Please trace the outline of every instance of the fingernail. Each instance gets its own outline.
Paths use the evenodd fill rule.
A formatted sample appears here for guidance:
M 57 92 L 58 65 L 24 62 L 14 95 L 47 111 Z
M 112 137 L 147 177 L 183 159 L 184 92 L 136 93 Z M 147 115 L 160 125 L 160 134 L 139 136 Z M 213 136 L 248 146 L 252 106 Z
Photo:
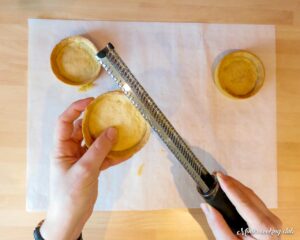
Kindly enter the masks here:
M 217 178 L 224 180 L 225 180 L 226 176 L 221 172 L 217 172 L 216 174 Z
M 82 100 L 86 102 L 87 102 L 91 101 L 95 99 L 94 97 L 89 97 Z
M 210 208 L 208 204 L 206 203 L 201 203 L 200 206 L 203 211 L 207 217 L 208 215 L 209 217 L 210 212 Z
M 115 142 L 117 138 L 117 129 L 113 127 L 111 127 L 107 129 L 106 134 L 107 137 L 110 141 Z

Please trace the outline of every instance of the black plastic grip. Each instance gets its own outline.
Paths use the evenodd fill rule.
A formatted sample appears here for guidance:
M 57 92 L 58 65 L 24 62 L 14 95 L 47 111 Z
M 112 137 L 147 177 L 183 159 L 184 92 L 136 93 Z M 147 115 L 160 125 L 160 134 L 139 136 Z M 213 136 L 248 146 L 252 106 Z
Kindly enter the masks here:
M 249 227 L 248 226 L 246 222 L 240 215 L 233 204 L 231 202 L 226 195 L 219 185 L 218 181 L 216 181 L 216 184 L 214 188 L 206 194 L 202 192 L 200 188 L 198 186 L 197 189 L 199 193 L 200 193 L 207 203 L 208 203 L 220 212 L 231 229 L 234 234 L 236 234 L 239 230 L 241 233 L 241 229 L 245 230 Z

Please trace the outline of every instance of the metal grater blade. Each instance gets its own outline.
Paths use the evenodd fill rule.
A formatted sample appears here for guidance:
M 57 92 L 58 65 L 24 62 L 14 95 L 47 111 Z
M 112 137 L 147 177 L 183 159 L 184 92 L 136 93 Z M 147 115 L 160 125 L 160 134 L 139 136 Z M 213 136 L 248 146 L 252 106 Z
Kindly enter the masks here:
M 172 125 L 155 103 L 142 86 L 134 76 L 115 50 L 113 45 L 110 42 L 106 47 L 97 54 L 97 57 L 102 66 L 115 81 L 125 94 L 140 112 L 150 125 L 157 133 L 170 150 L 180 162 L 197 184 L 198 188 L 200 188 L 203 193 L 206 193 L 215 186 L 215 179 L 205 168 L 186 143 Z

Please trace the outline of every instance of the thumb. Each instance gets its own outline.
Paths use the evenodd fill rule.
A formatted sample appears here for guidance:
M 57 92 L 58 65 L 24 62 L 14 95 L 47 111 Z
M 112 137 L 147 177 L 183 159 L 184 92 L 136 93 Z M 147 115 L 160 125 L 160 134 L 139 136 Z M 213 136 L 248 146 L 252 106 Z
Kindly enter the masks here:
M 217 240 L 233 240 L 237 239 L 225 221 L 223 217 L 218 211 L 208 204 L 206 203 L 201 203 L 201 208 L 205 215 L 208 223 L 214 235 Z
M 117 132 L 116 128 L 110 127 L 103 132 L 93 143 L 89 148 L 85 154 L 83 155 L 79 161 L 80 162 L 79 164 L 90 166 L 96 169 L 99 169 L 107 155 L 111 150 L 111 149 L 116 142 L 117 140 Z

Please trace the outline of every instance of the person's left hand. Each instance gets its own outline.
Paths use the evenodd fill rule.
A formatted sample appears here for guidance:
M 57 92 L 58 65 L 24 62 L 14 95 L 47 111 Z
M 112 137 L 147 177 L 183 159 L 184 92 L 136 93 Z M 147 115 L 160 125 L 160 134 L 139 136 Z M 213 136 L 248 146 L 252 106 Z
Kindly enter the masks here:
M 100 171 L 121 162 L 122 161 L 113 161 L 106 158 L 117 138 L 117 130 L 114 128 L 109 128 L 102 133 L 94 142 L 88 150 L 81 145 L 83 139 L 82 130 L 82 120 L 78 119 L 87 106 L 94 98 L 88 98 L 74 102 L 58 119 L 56 135 L 55 153 L 50 164 L 50 182 L 49 205 L 46 218 L 40 230 L 42 236 L 46 239 L 77 239 L 82 231 L 84 225 L 92 213 L 93 209 L 98 193 L 98 178 Z

